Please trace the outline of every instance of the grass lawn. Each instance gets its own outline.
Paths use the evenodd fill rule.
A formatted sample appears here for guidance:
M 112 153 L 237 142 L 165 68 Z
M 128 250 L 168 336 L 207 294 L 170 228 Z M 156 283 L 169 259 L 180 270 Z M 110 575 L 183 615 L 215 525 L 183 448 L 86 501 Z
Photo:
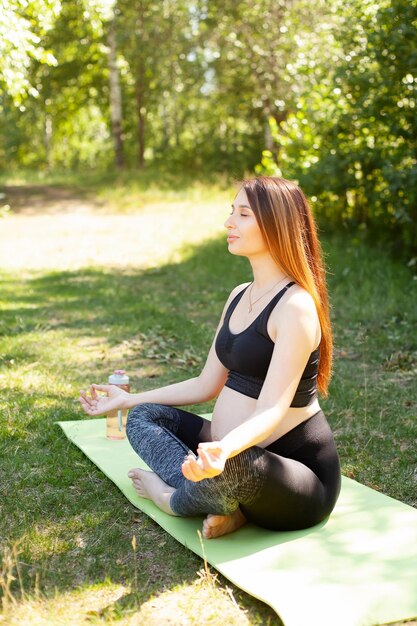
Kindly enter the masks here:
M 26 214 L 24 208 L 0 221 L 1 292 L 0 297 L 0 490 L 0 548 L 3 559 L 0 580 L 3 593 L 3 622 L 11 625 L 138 624 L 281 624 L 273 611 L 203 566 L 203 562 L 126 501 L 116 487 L 52 424 L 58 420 L 86 419 L 77 404 L 78 391 L 92 381 L 103 382 L 115 367 L 127 369 L 134 390 L 153 388 L 197 374 L 207 353 L 224 302 L 233 286 L 250 278 L 248 262 L 228 255 L 222 225 L 232 198 L 231 189 L 191 187 L 184 191 L 147 193 L 115 186 L 100 189 L 100 207 L 91 202 L 91 187 L 84 196 L 85 207 L 74 216 L 68 208 L 65 223 L 57 205 L 47 218 L 37 211 Z M 335 337 L 334 375 L 329 396 L 321 402 L 337 439 L 344 474 L 416 507 L 417 471 L 415 467 L 417 394 L 417 279 L 411 268 L 387 258 L 383 250 L 366 247 L 360 238 L 322 233 L 326 253 Z M 206 413 L 212 403 L 193 408 Z

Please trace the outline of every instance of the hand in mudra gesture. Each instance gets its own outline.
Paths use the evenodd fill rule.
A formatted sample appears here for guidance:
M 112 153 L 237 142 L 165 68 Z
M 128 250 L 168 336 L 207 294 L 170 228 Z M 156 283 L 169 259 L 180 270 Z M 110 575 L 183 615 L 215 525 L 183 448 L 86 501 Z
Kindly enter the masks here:
M 189 480 L 196 482 L 208 478 L 212 478 L 222 473 L 227 459 L 227 453 L 219 440 L 214 442 L 208 442 L 200 443 L 198 447 L 198 458 L 194 458 L 190 453 L 186 458 L 182 466 L 182 474 Z
M 84 411 L 91 416 L 99 416 L 113 410 L 118 410 L 127 408 L 127 398 L 129 397 L 129 393 L 115 385 L 102 385 L 92 384 L 90 387 L 90 396 L 86 391 L 81 390 L 79 400 Z M 106 393 L 106 395 L 97 394 L 97 391 Z

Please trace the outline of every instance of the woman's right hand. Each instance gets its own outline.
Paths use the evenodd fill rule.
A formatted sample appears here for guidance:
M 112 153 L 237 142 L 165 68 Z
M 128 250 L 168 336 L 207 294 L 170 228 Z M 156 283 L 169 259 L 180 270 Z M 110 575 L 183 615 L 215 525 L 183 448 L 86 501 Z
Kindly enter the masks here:
M 84 411 L 91 416 L 99 416 L 107 413 L 113 410 L 119 410 L 128 408 L 128 399 L 130 394 L 119 387 L 115 385 L 102 385 L 92 384 L 90 387 L 90 395 L 85 391 L 81 389 L 79 400 Z M 97 394 L 97 391 L 106 393 L 106 395 L 101 395 Z

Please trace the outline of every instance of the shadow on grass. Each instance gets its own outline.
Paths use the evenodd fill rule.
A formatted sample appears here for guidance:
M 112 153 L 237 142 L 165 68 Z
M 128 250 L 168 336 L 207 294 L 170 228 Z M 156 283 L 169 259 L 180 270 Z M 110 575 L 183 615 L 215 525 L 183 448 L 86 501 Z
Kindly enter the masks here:
M 51 329 L 65 329 L 81 336 L 106 332 L 108 336 L 116 341 L 138 330 L 146 330 L 156 323 L 162 323 L 168 330 L 191 313 L 195 315 L 197 321 L 212 321 L 214 315 L 219 316 L 225 299 L 237 280 L 248 277 L 240 262 L 227 269 L 224 241 L 213 241 L 202 246 L 184 262 L 147 270 L 107 270 L 91 268 L 74 272 L 53 272 L 26 280 L 17 285 L 14 277 L 4 276 L 2 283 L 3 293 L 17 304 L 2 313 L 0 333 L 7 336 Z

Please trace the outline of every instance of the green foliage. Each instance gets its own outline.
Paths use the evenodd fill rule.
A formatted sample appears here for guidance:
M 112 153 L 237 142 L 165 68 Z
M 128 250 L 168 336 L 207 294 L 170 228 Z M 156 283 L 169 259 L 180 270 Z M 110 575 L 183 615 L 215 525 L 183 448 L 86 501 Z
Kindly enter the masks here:
M 417 133 L 416 114 L 417 64 L 417 3 L 406 0 L 293 0 L 219 1 L 163 0 L 157 3 L 147 0 L 0 0 L 0 85 L 0 111 L 3 121 L 0 131 L 0 170 L 19 168 L 86 170 L 150 165 L 192 173 L 225 172 L 237 178 L 255 170 L 298 179 L 317 206 L 317 213 L 327 225 L 359 227 L 386 242 L 392 250 L 415 258 L 417 250 Z M 123 108 L 117 131 L 114 124 L 110 78 L 117 74 Z M 114 28 L 115 48 L 108 42 Z M 115 144 L 123 156 L 117 161 Z
M 266 140 L 270 142 L 267 120 L 270 115 L 281 120 L 288 94 L 298 93 L 298 87 L 285 69 L 288 62 L 303 45 L 299 35 L 308 33 L 313 16 L 326 3 L 322 0 L 313 8 L 304 0 L 291 3 L 264 0 L 255 4 L 250 2 L 171 2 L 167 0 L 156 4 L 148 0 L 108 2 L 104 0 L 76 0 L 58 5 L 53 29 L 44 29 L 39 46 L 53 51 L 57 66 L 49 68 L 34 59 L 29 70 L 37 92 L 29 92 L 24 111 L 16 111 L 5 96 L 1 105 L 9 123 L 2 130 L 4 149 L 1 156 L 9 166 L 63 167 L 72 168 L 108 164 L 113 160 L 109 107 L 109 76 L 107 36 L 110 18 L 114 17 L 117 36 L 117 62 L 122 86 L 123 104 L 123 140 L 127 166 L 140 162 L 139 153 L 143 148 L 145 160 L 194 170 L 227 171 L 238 176 L 254 168 Z M 13 15 L 19 15 L 19 0 L 11 0 L 9 4 Z M 39 14 L 34 21 L 40 29 L 42 18 Z
M 13 98 L 16 105 L 20 105 L 27 94 L 36 97 L 38 93 L 36 86 L 30 76 L 31 59 L 48 66 L 55 66 L 57 61 L 52 51 L 42 44 L 42 38 L 53 27 L 55 19 L 61 8 L 60 0 L 0 0 L 0 88 L 4 88 Z
M 410 255 L 417 251 L 417 130 L 415 112 L 417 89 L 417 5 L 403 0 L 385 0 L 380 2 L 349 0 L 334 25 L 337 42 L 335 50 L 339 58 L 338 63 L 327 67 L 328 71 L 310 75 L 303 95 L 285 121 L 273 127 L 272 131 L 279 147 L 277 161 L 284 175 L 296 178 L 309 194 L 318 198 L 319 213 L 327 223 L 358 225 L 387 240 L 392 249 Z M 264 154 L 265 166 L 271 168 L 271 158 Z

